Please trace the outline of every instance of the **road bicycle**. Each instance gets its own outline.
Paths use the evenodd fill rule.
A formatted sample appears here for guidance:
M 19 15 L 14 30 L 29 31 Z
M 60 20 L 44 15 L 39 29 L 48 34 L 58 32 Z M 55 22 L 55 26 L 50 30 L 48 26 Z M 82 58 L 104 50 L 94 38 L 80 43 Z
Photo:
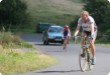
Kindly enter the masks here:
M 65 38 L 63 44 L 63 50 L 67 51 L 67 44 L 69 44 L 69 37 L 67 38 Z
M 85 39 L 84 45 L 81 49 L 79 55 L 79 65 L 82 72 L 86 71 L 88 67 L 88 70 L 92 70 L 94 66 L 95 65 L 90 64 L 92 63 L 92 54 L 91 49 L 89 43 L 90 37 L 85 37 L 87 36 L 83 37 L 80 37 Z M 81 55 L 83 51 L 85 52 L 85 56 L 83 58 Z

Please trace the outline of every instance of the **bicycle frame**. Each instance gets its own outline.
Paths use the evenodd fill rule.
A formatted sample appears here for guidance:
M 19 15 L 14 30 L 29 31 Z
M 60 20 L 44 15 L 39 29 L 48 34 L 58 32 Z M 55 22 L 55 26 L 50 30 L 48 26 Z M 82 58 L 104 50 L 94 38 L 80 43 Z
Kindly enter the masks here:
M 85 39 L 85 46 L 84 44 L 85 48 L 84 50 L 86 51 L 87 55 L 87 62 L 90 62 L 90 47 L 89 42 L 90 38 L 88 37 L 84 37 Z

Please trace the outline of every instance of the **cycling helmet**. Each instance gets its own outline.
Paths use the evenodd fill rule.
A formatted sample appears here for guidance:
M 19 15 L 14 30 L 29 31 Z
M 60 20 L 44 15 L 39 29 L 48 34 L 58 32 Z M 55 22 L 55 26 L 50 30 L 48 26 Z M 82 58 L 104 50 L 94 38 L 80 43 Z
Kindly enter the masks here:
M 66 25 L 65 27 L 64 25 L 64 30 L 68 30 L 69 28 L 70 27 Z

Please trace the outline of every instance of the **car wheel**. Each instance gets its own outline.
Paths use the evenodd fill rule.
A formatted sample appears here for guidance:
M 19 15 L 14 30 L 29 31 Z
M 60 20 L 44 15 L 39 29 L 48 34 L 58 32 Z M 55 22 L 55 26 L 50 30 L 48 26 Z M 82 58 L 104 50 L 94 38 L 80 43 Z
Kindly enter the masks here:
M 43 44 L 46 45 L 46 41 L 43 41 Z
M 46 45 L 50 44 L 49 43 L 49 41 L 45 40 L 44 40 L 43 44 Z
M 46 42 L 46 45 L 50 44 L 49 43 L 48 39 Z
M 64 41 L 65 40 L 61 41 L 61 44 L 65 43 L 64 42 Z

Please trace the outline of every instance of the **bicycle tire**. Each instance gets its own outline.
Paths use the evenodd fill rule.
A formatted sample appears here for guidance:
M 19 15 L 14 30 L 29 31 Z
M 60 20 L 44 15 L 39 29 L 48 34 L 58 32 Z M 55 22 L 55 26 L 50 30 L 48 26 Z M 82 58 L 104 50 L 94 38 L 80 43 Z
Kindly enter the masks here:
M 82 72 L 86 71 L 88 63 L 87 60 L 87 53 L 85 51 L 85 57 L 83 57 L 81 56 L 82 52 L 82 48 L 79 53 L 79 63 L 80 69 Z

